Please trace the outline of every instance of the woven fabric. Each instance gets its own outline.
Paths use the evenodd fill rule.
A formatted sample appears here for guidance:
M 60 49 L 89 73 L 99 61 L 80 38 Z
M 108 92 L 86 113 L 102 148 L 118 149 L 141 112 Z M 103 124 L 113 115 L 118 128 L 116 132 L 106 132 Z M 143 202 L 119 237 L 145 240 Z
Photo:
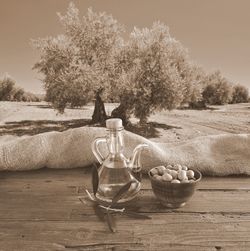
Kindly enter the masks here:
M 195 170 L 199 170 L 204 175 L 209 175 L 224 176 L 232 174 L 250 174 L 250 134 L 233 134 L 199 137 L 175 146 L 169 144 L 159 143 L 155 143 L 142 137 L 126 131 L 124 132 L 125 146 L 125 155 L 130 156 L 135 146 L 140 143 L 145 143 L 149 145 L 148 149 L 143 151 L 142 156 L 142 160 L 143 170 L 146 171 L 155 166 L 163 164 L 173 164 L 177 163 L 184 164 Z M 89 166 L 96 160 L 91 150 L 91 144 L 96 137 L 102 136 L 106 135 L 106 130 L 102 128 L 83 127 L 62 132 L 52 132 L 40 134 L 34 136 L 18 137 L 0 137 L 0 170 L 25 170 L 38 169 L 43 167 L 52 168 L 72 168 Z M 107 154 L 106 145 L 101 146 L 104 155 Z

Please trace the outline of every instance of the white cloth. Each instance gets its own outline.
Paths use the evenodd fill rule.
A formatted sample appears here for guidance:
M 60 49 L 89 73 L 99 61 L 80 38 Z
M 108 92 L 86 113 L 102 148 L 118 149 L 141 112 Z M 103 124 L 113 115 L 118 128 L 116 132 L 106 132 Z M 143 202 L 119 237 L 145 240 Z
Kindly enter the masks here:
M 124 132 L 125 146 L 125 155 L 129 156 L 132 152 L 135 146 L 140 143 L 145 143 L 149 145 L 148 149 L 143 151 L 142 156 L 142 160 L 143 170 L 146 171 L 155 166 L 163 164 L 173 164 L 177 163 L 184 164 L 193 169 L 201 171 L 203 175 L 214 175 L 221 176 L 233 174 L 245 174 L 250 175 L 250 134 L 233 134 L 199 137 L 175 146 L 169 144 L 159 143 L 155 143 L 135 134 L 126 131 Z M 38 169 L 43 167 L 52 168 L 68 168 L 83 167 L 91 165 L 96 160 L 91 150 L 91 144 L 96 137 L 102 136 L 106 135 L 106 130 L 102 128 L 83 127 L 81 128 L 73 129 L 62 132 L 52 132 L 40 134 L 34 136 L 18 137 L 0 137 L 0 170 L 25 170 Z

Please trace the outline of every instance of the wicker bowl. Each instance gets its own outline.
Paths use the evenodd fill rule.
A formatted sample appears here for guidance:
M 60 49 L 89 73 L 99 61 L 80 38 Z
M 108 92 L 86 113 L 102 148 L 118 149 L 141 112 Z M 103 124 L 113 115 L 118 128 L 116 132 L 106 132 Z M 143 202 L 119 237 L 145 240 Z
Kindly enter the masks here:
M 171 208 L 178 208 L 184 206 L 189 199 L 191 198 L 195 191 L 197 185 L 201 179 L 202 177 L 201 173 L 198 171 L 194 171 L 194 176 L 196 180 L 192 182 L 188 183 L 174 183 L 158 180 L 156 179 L 152 176 L 150 170 L 148 173 L 151 183 L 152 189 L 155 195 L 160 201 L 163 206 Z

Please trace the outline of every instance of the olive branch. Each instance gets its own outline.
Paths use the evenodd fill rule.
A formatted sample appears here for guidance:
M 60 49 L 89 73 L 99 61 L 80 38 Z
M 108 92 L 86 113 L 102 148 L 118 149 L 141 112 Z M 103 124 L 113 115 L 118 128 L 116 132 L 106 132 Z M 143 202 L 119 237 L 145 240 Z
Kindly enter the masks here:
M 125 207 L 121 208 L 117 207 L 118 202 L 122 199 L 131 186 L 135 181 L 133 180 L 130 181 L 120 188 L 120 190 L 116 193 L 111 202 L 108 206 L 101 203 L 96 197 L 97 189 L 98 191 L 99 182 L 98 167 L 94 163 L 92 170 L 92 185 L 93 193 L 89 192 L 88 189 L 85 189 L 86 195 L 87 193 L 88 198 L 93 204 L 93 208 L 97 216 L 101 221 L 105 221 L 106 220 L 110 231 L 114 233 L 115 231 L 116 233 L 116 222 L 114 216 L 113 218 L 113 214 L 124 214 L 130 217 L 133 217 L 139 219 L 151 219 L 151 217 L 127 210 Z M 80 197 L 79 200 L 83 203 L 84 203 Z

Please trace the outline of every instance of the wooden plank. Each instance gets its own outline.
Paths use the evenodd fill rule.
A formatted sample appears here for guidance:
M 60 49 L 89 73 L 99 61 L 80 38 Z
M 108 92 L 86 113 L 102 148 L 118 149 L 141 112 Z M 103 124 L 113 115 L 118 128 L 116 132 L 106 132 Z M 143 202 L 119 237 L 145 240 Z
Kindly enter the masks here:
M 90 186 L 90 172 L 82 169 L 62 170 L 44 170 L 40 170 L 28 172 L 6 172 L 2 177 L 0 184 L 0 202 L 1 206 L 0 211 L 0 219 L 55 219 L 62 219 L 69 216 L 72 211 L 79 211 L 89 215 L 93 212 L 91 208 L 84 208 L 77 197 L 84 195 L 82 184 L 82 179 L 89 182 L 88 186 Z M 247 186 L 249 178 L 232 178 L 228 179 L 220 178 L 206 178 L 204 182 L 207 188 L 200 188 L 185 207 L 177 210 L 180 212 L 195 212 L 204 213 L 208 212 L 219 213 L 243 213 L 245 214 L 250 212 L 250 199 L 248 190 L 242 189 L 237 189 L 237 186 Z M 151 213 L 156 212 L 166 212 L 171 211 L 161 206 L 150 189 L 141 191 L 136 202 L 132 208 L 135 207 L 141 212 Z M 227 189 L 217 189 L 222 185 Z M 213 187 L 211 189 L 208 184 L 213 184 Z M 231 190 L 231 184 L 236 188 Z
M 83 195 L 85 186 L 91 190 L 91 179 L 89 175 L 86 177 L 79 177 L 79 176 L 72 180 L 60 178 L 54 178 L 46 179 L 48 178 L 40 179 L 32 178 L 28 177 L 25 181 L 22 179 L 12 179 L 0 180 L 0 189 L 1 193 L 19 193 L 32 194 L 34 193 L 44 195 L 48 195 L 53 192 L 54 195 L 58 194 L 62 194 L 69 195 L 78 193 Z M 206 178 L 202 180 L 197 189 L 200 191 L 233 191 L 250 191 L 250 179 L 246 178 L 242 180 L 239 178 L 224 179 L 216 178 Z M 143 184 L 142 189 L 147 190 L 151 190 L 150 180 L 143 180 Z
M 66 170 L 62 169 L 58 170 L 52 169 L 44 169 L 28 171 L 16 172 L 0 172 L 0 189 L 5 188 L 11 189 L 20 188 L 21 185 L 26 184 L 32 185 L 32 188 L 40 187 L 41 189 L 50 185 L 57 186 L 63 185 L 61 187 L 62 189 L 65 184 L 69 186 L 82 186 L 91 187 L 91 168 L 78 168 L 74 169 L 68 169 Z M 203 177 L 199 185 L 199 189 L 206 189 L 229 190 L 250 190 L 250 177 L 246 176 L 231 176 L 229 177 Z M 143 189 L 151 189 L 150 181 L 147 177 L 147 175 L 143 175 Z
M 26 181 L 35 179 L 38 180 L 47 180 L 51 179 L 53 182 L 53 180 L 57 180 L 74 181 L 75 179 L 80 180 L 85 177 L 91 173 L 91 168 L 86 167 L 84 168 L 64 169 L 49 169 L 45 168 L 37 170 L 23 171 L 1 171 L 0 174 L 0 180 L 6 180 L 4 179 L 13 180 L 17 179 L 20 180 L 24 180 Z
M 50 220 L 54 219 L 59 220 L 63 219 L 67 220 L 73 212 L 79 212 L 85 215 L 89 215 L 93 214 L 93 208 L 89 205 L 83 205 L 79 200 L 79 196 L 75 195 L 53 194 L 53 190 L 50 195 L 31 194 L 19 193 L 9 193 L 0 195 L 0 220 L 10 219 L 31 220 L 31 219 L 38 220 Z M 217 191 L 213 192 L 209 191 L 197 191 L 185 207 L 174 210 L 164 208 L 149 190 L 140 191 L 140 194 L 135 201 L 128 203 L 127 208 L 136 211 L 149 214 L 150 215 L 156 212 L 166 213 L 173 211 L 180 213 L 189 213 L 191 212 L 202 213 L 227 214 L 225 213 L 240 214 L 250 214 L 250 192 L 236 192 L 228 191 L 230 192 Z
M 233 190 L 243 190 L 250 191 L 250 177 L 246 176 L 232 176 L 230 177 L 203 177 L 198 187 L 199 190 Z
M 86 222 L 76 221 L 65 222 L 63 221 L 20 221 L 0 222 L 1 247 L 8 245 L 12 242 L 14 243 L 23 242 L 23 244 L 42 243 L 58 249 L 68 250 L 70 246 L 74 250 L 80 250 L 80 246 L 87 248 L 87 245 L 94 244 L 90 250 L 95 250 L 94 246 L 104 247 L 107 246 L 124 248 L 128 247 L 141 250 L 146 250 L 148 246 L 153 250 L 157 247 L 171 247 L 189 250 L 216 250 L 216 246 L 221 249 L 235 248 L 237 250 L 250 247 L 250 235 L 249 231 L 250 225 L 250 216 L 233 216 L 209 215 L 204 216 L 197 214 L 188 214 L 180 215 L 173 213 L 164 215 L 160 214 L 154 214 L 151 220 L 133 220 L 126 217 L 117 217 L 117 233 L 110 233 L 106 225 L 93 218 Z M 26 250 L 21 248 L 18 250 Z
M 250 192 L 246 191 L 238 192 L 240 191 L 215 191 L 211 190 L 207 191 L 200 191 L 198 190 L 183 208 L 177 209 L 174 211 L 182 212 L 213 213 L 250 213 Z M 147 212 L 166 212 L 167 209 L 164 208 L 152 193 L 153 192 L 149 190 L 140 191 L 142 196 L 138 197 L 137 204 L 140 209 L 138 211 Z
M 73 244 L 67 245 L 63 245 L 55 243 L 50 243 L 35 241 L 30 242 L 24 241 L 4 241 L 0 243 L 2 247 L 0 251 L 62 251 L 98 251 L 96 250 L 105 251 L 140 251 L 186 251 L 190 250 L 195 251 L 218 251 L 222 250 L 231 251 L 249 251 L 250 245 L 246 244 L 241 246 L 237 245 L 225 246 L 224 245 L 214 246 L 199 245 L 185 244 L 186 245 L 176 244 L 162 243 L 156 244 L 146 245 L 130 243 L 117 243 L 117 241 L 112 242 L 108 243 L 101 243 L 97 242 Z
M 90 170 L 78 168 L 79 169 L 59 170 L 45 169 L 29 171 L 19 172 L 0 172 L 0 189 L 1 193 L 13 193 L 40 194 L 51 194 L 53 191 L 53 194 L 74 194 L 78 192 L 79 187 L 87 186 L 90 187 L 91 181 Z

